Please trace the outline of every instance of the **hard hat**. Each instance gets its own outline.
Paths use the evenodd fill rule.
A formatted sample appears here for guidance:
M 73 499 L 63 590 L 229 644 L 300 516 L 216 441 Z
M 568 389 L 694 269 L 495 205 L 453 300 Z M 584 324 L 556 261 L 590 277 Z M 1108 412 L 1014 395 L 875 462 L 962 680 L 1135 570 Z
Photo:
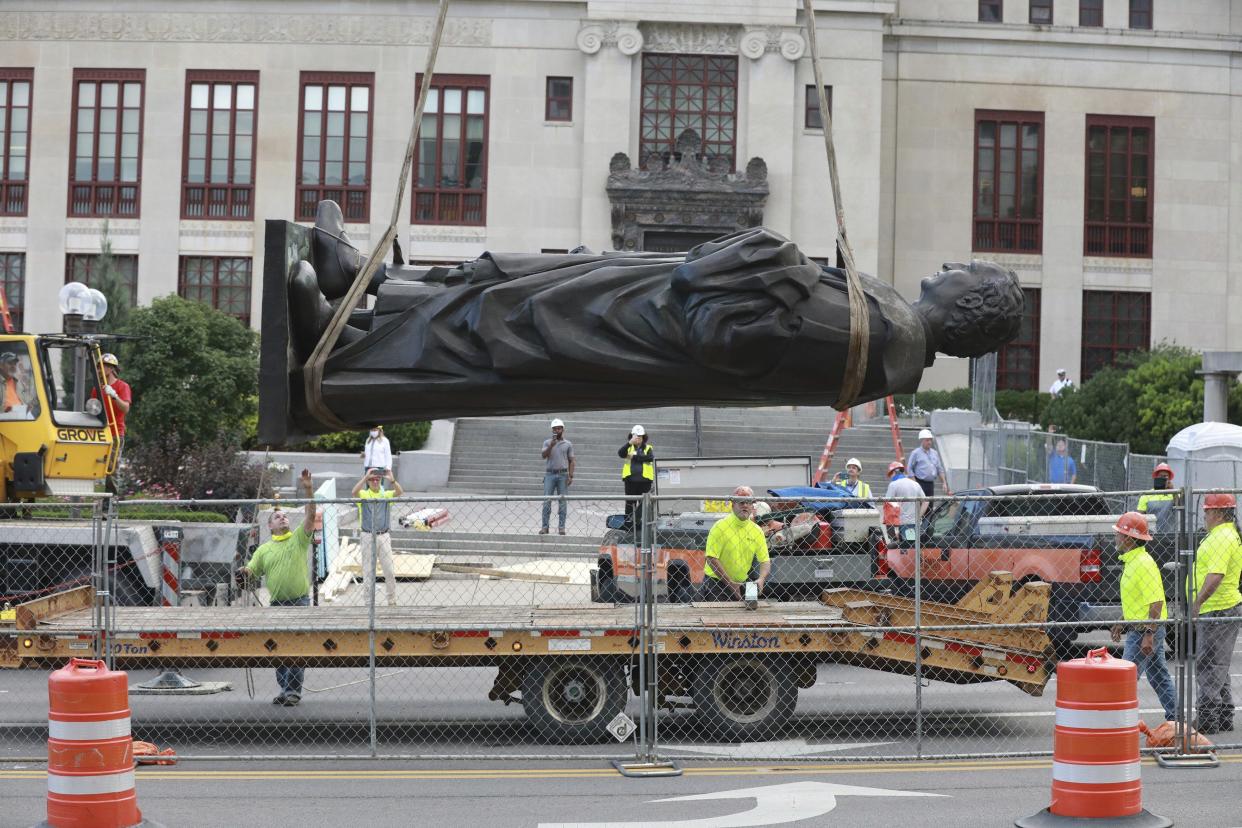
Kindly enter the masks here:
M 101 359 L 102 363 L 106 365 L 110 365 L 114 367 L 119 367 L 119 361 L 115 355 L 111 353 L 103 353 Z
M 1174 478 L 1174 473 L 1171 467 L 1166 463 L 1159 463 L 1153 471 L 1152 477 L 1155 478 L 1162 474 L 1166 475 L 1170 481 Z
M 765 501 L 754 501 L 754 509 L 756 517 L 762 517 L 770 514 L 772 510 L 770 505 Z
M 564 424 L 562 420 L 558 418 L 551 420 L 551 428 L 554 429 L 559 427 L 563 428 Z
M 645 428 L 641 425 L 634 425 L 630 432 L 634 436 L 645 436 Z
M 890 463 L 888 467 L 888 474 L 891 476 L 893 472 L 898 471 L 904 471 L 905 467 L 901 462 L 895 461 Z
M 1149 532 L 1145 516 L 1135 511 L 1130 511 L 1120 516 L 1116 524 L 1112 527 L 1115 532 L 1140 540 L 1149 541 L 1152 537 Z
M 852 457 L 846 461 L 846 466 L 856 466 L 861 472 L 862 468 L 861 461 L 856 458 Z
M 1236 509 L 1236 499 L 1233 494 L 1216 492 L 1208 494 L 1205 499 L 1203 508 L 1206 510 L 1223 509 Z
M 1056 372 L 1059 375 L 1063 375 L 1067 373 L 1067 370 L 1063 368 L 1058 368 Z
M 926 439 L 934 439 L 934 436 L 930 429 L 924 428 L 919 432 L 918 437 L 919 440 Z

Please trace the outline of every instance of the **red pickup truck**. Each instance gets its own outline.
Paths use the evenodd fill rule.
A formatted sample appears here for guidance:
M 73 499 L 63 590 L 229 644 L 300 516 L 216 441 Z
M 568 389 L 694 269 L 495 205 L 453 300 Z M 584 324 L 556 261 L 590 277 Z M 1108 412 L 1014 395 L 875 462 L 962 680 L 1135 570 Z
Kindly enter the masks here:
M 961 492 L 954 498 L 936 503 L 925 519 L 921 541 L 923 594 L 928 600 L 954 601 L 994 570 L 1012 572 L 1015 585 L 1039 580 L 1052 585 L 1049 619 L 1053 621 L 1083 621 L 1083 627 L 1057 629 L 1052 636 L 1058 648 L 1066 648 L 1080 632 L 1091 627 L 1091 608 L 1119 602 L 1119 583 L 1111 527 L 1125 507 L 1091 486 L 1064 484 L 1014 484 Z M 911 595 L 917 562 L 912 538 L 888 547 L 888 559 L 894 591 Z

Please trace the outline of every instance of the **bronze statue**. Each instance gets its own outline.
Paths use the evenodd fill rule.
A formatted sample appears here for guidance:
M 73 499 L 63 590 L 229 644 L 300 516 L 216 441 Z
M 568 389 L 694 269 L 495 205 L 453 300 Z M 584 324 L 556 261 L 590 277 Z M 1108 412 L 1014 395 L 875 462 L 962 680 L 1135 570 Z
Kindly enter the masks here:
M 414 268 L 397 261 L 380 267 L 367 290 L 376 297 L 373 309 L 355 311 L 326 364 L 321 392 L 327 405 L 344 422 L 359 426 L 447 417 L 682 405 L 834 404 L 841 386 L 850 324 L 844 271 L 811 263 L 792 242 L 769 230 L 756 227 L 701 244 L 685 254 L 620 253 L 488 254 L 455 267 Z M 300 370 L 363 261 L 347 239 L 337 204 L 323 201 L 313 230 L 277 220 L 267 222 L 259 439 L 269 445 L 333 429 L 306 413 Z M 862 400 L 916 390 L 923 370 L 938 353 L 974 357 L 993 351 L 1017 335 L 1024 300 L 1015 274 L 992 263 L 950 264 L 923 281 L 920 299 L 911 306 L 889 285 L 862 275 L 870 313 L 869 355 Z

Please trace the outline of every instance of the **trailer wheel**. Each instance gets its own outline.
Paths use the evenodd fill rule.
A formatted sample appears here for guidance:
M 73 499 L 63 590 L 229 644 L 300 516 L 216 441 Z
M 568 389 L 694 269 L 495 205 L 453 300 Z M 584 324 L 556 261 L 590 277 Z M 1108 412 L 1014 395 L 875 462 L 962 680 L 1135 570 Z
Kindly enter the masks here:
M 742 741 L 767 738 L 782 727 L 791 717 L 797 704 L 797 689 L 779 659 L 753 654 L 714 657 L 704 660 L 695 672 L 691 685 L 696 711 L 712 731 L 728 741 Z
M 615 659 L 568 659 L 545 657 L 536 659 L 522 677 L 522 703 L 537 740 L 544 743 L 563 744 L 581 744 L 598 742 L 607 736 L 606 725 L 623 710 L 628 696 L 627 684 L 623 664 Z

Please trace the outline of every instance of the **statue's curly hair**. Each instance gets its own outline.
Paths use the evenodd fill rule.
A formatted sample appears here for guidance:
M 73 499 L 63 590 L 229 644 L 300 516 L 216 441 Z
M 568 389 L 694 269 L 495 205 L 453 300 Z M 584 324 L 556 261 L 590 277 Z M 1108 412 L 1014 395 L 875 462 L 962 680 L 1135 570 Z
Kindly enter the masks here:
M 1013 271 L 987 261 L 975 260 L 962 268 L 981 277 L 978 287 L 958 298 L 943 327 L 942 352 L 955 356 L 978 357 L 994 351 L 1018 335 L 1024 308 L 1024 297 L 1018 278 Z

